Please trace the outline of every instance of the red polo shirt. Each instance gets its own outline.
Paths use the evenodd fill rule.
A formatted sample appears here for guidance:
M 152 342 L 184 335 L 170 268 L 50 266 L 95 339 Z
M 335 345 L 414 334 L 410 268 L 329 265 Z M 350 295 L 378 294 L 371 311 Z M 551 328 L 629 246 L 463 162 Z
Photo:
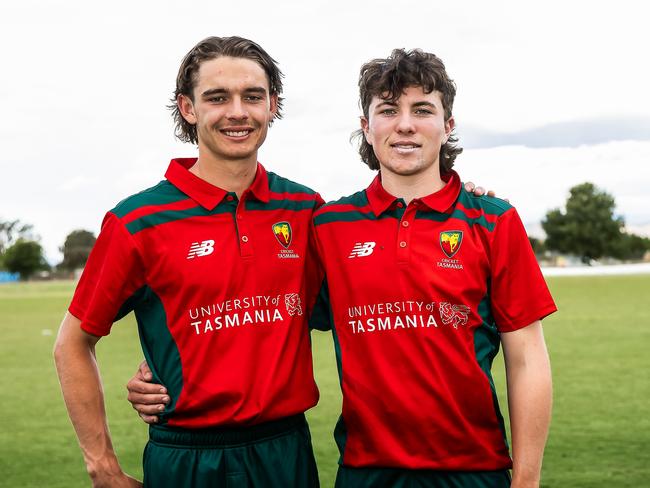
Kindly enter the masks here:
M 321 207 L 314 216 L 315 231 L 327 279 L 335 345 L 343 395 L 343 412 L 335 433 L 344 465 L 445 470 L 495 470 L 511 467 L 503 424 L 490 372 L 492 361 L 500 346 L 499 333 L 520 329 L 556 310 L 529 243 L 523 226 L 513 206 L 496 198 L 471 196 L 462 187 L 458 175 L 452 172 L 442 190 L 407 204 L 384 191 L 378 176 L 366 190 Z M 314 317 L 315 327 L 327 328 L 328 321 L 319 319 L 317 307 Z
M 323 202 L 317 192 L 280 177 L 258 165 L 254 182 L 240 197 L 207 183 L 188 171 L 196 159 L 178 159 L 171 162 L 164 181 L 119 203 L 105 218 L 100 233 L 68 310 L 82 321 L 82 330 L 98 336 L 108 335 L 114 321 L 134 309 L 145 356 L 154 374 L 154 380 L 167 386 L 172 401 L 161 416 L 162 424 L 190 428 L 255 424 L 304 412 L 318 402 L 318 392 L 314 382 L 306 315 L 315 295 L 313 283 L 318 281 L 318 273 L 308 234 L 313 211 Z

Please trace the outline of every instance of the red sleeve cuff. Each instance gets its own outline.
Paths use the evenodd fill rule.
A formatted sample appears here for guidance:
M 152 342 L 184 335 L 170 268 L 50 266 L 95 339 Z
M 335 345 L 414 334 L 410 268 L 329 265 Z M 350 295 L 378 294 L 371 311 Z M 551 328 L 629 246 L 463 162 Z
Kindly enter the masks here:
M 497 323 L 497 325 L 499 332 L 512 332 L 524 328 L 529 325 L 538 320 L 543 320 L 544 318 L 557 311 L 557 307 L 553 302 L 527 315 L 520 318 L 516 321 L 506 324 Z

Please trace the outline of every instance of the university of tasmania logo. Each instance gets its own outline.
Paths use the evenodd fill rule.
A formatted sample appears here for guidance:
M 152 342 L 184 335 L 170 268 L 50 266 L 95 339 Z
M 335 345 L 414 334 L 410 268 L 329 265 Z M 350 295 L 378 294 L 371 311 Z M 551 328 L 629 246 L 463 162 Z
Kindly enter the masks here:
M 452 258 L 456 254 L 460 248 L 462 241 L 463 235 L 463 231 L 444 231 L 440 233 L 440 244 L 443 251 L 448 258 Z
M 273 232 L 276 238 L 281 245 L 286 249 L 290 246 L 292 239 L 292 230 L 289 222 L 283 221 L 272 225 Z

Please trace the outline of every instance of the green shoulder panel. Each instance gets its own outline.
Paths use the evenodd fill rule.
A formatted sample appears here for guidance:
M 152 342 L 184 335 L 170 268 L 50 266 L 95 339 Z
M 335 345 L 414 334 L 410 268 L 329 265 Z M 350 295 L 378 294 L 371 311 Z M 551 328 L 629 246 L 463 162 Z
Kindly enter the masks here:
M 188 196 L 179 190 L 165 179 L 156 185 L 126 198 L 117 204 L 111 212 L 119 218 L 122 218 L 131 212 L 143 206 L 156 205 L 162 205 L 171 203 L 189 198 Z
M 366 208 L 369 202 L 366 195 L 365 190 L 343 197 L 337 200 L 326 203 L 315 213 L 314 222 L 315 226 L 333 222 L 349 222 L 367 219 L 376 220 L 374 213 L 368 208 Z M 344 205 L 348 205 L 356 208 L 344 211 L 340 211 L 336 208 Z
M 272 172 L 267 172 L 269 187 L 270 191 L 276 193 L 303 193 L 315 196 L 316 192 L 310 188 L 280 176 Z
M 471 209 L 482 210 L 486 214 L 500 216 L 508 210 L 513 207 L 513 206 L 504 200 L 496 197 L 492 197 L 485 195 L 478 197 L 473 195 L 462 187 L 458 200 L 465 208 Z

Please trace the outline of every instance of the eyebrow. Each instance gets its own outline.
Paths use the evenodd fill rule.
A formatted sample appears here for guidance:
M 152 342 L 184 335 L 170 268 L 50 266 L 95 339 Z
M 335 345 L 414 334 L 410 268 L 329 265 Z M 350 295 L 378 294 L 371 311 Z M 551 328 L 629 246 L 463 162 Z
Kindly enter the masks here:
M 207 97 L 217 95 L 222 95 L 230 93 L 228 89 L 217 87 L 219 88 L 214 88 L 204 91 L 200 96 Z M 244 89 L 244 93 L 266 94 L 267 90 L 263 87 L 252 86 L 254 87 L 249 87 Z
M 416 102 L 411 106 L 415 108 L 420 107 L 426 106 L 424 107 L 429 107 L 434 109 L 438 109 L 438 107 L 433 103 L 426 101 L 418 101 L 420 102 Z M 384 106 L 394 107 L 398 104 L 389 100 L 384 100 L 384 101 L 379 104 L 378 104 L 376 108 L 380 108 Z

